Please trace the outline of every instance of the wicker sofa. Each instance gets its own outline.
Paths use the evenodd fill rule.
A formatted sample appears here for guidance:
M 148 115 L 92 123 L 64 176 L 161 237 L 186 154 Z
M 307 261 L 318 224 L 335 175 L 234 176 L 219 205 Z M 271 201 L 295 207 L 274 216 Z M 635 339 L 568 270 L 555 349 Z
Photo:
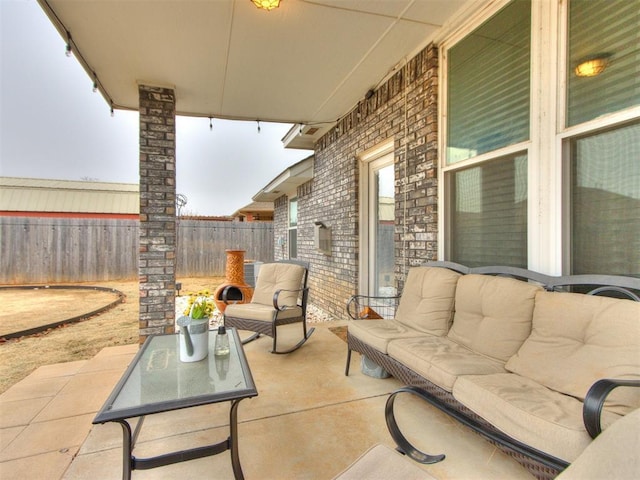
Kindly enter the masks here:
M 392 395 L 387 404 L 387 424 L 401 450 L 423 463 L 439 461 L 443 455 L 427 455 L 414 448 L 404 437 L 395 423 L 393 409 L 394 397 L 401 393 L 411 393 L 434 405 L 486 437 L 520 462 L 539 478 L 552 478 L 574 461 L 600 431 L 640 405 L 640 389 L 627 387 L 640 385 L 640 278 L 598 275 L 553 277 L 522 269 L 507 267 L 470 268 L 447 262 L 435 262 L 409 270 L 401 298 L 353 296 L 347 304 L 348 315 L 357 320 L 349 324 L 346 376 L 349 372 L 351 352 L 357 351 L 409 386 Z

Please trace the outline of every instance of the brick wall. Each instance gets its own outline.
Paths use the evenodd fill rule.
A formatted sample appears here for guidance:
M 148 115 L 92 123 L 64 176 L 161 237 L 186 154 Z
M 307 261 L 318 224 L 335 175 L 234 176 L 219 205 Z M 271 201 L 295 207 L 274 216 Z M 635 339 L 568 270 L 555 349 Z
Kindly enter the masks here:
M 175 171 L 175 95 L 173 90 L 139 85 L 140 141 L 140 215 L 139 298 L 140 312 L 139 316 L 140 344 L 149 334 L 173 333 L 175 314 L 176 217 L 175 202 L 176 198 Z
M 274 231 L 274 260 L 282 260 L 288 258 L 288 196 L 282 196 L 274 201 L 274 219 L 273 223 Z
M 376 90 L 371 97 L 362 101 L 317 143 L 315 150 L 314 180 L 298 188 L 298 257 L 311 261 L 310 284 L 310 296 L 312 303 L 338 318 L 345 318 L 344 306 L 349 296 L 358 292 L 359 247 L 358 243 L 359 221 L 358 189 L 359 175 L 358 156 L 363 152 L 391 138 L 394 142 L 395 179 L 395 281 L 401 291 L 408 266 L 417 265 L 437 258 L 437 93 L 438 65 L 437 46 L 429 45 Z M 314 221 L 321 221 L 332 229 L 332 255 L 325 255 L 315 250 L 313 243 Z M 286 219 L 286 196 L 276 201 L 274 220 L 277 240 L 282 219 Z M 276 258 L 279 252 L 276 245 Z

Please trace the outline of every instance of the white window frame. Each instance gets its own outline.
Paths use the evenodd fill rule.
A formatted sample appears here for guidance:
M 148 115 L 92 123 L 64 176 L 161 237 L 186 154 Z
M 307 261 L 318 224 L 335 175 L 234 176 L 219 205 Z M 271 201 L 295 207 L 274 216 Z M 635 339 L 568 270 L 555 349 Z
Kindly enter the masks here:
M 298 229 L 298 219 L 296 219 L 296 225 L 294 226 L 291 225 L 291 203 L 294 202 L 296 203 L 296 216 L 299 212 L 298 207 L 299 209 L 298 196 L 288 197 L 287 208 L 287 245 L 288 243 L 287 254 L 288 258 L 293 259 L 298 258 L 298 237 L 297 233 Z M 291 256 L 291 234 L 294 230 L 296 234 L 296 256 L 294 257 Z
M 640 118 L 640 107 L 634 107 L 565 129 L 566 80 L 564 74 L 566 61 L 568 1 L 532 0 L 531 25 L 531 71 L 530 140 L 450 165 L 446 165 L 447 113 L 447 51 L 510 2 L 507 0 L 491 2 L 472 17 L 463 27 L 443 37 L 440 48 L 439 97 L 439 135 L 438 208 L 443 214 L 438 216 L 438 259 L 445 259 L 448 254 L 447 248 L 450 237 L 450 189 L 446 182 L 454 171 L 517 152 L 527 154 L 528 171 L 528 268 L 552 275 L 558 275 L 568 271 L 570 260 L 569 215 L 570 209 L 568 141 L 575 136 L 600 130 Z

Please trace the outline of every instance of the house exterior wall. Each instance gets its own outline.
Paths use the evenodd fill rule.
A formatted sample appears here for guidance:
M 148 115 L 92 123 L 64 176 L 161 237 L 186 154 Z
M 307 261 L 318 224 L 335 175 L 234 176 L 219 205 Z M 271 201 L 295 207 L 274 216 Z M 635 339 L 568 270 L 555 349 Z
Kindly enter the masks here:
M 360 252 L 359 241 L 359 157 L 363 152 L 393 138 L 395 171 L 395 281 L 400 290 L 407 268 L 437 258 L 437 133 L 438 51 L 434 45 L 429 45 L 359 104 L 317 143 L 315 151 L 314 179 L 298 188 L 298 257 L 311 262 L 309 283 L 311 303 L 337 318 L 345 318 L 345 303 L 351 295 L 358 293 Z M 274 232 L 276 240 L 276 258 L 287 258 L 287 247 L 278 245 L 278 237 L 287 238 L 288 196 L 282 196 L 275 202 L 274 221 Z M 314 224 L 318 220 L 331 229 L 331 254 L 327 255 L 316 250 L 314 243 Z

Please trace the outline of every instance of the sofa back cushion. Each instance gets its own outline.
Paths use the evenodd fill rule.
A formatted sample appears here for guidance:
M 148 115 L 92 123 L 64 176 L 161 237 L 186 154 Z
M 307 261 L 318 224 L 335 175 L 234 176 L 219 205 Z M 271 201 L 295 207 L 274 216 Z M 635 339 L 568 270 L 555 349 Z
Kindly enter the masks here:
M 420 331 L 434 335 L 443 336 L 448 332 L 452 319 L 456 286 L 460 274 L 448 269 L 439 267 L 414 267 L 409 270 L 396 314 L 395 319 L 405 325 Z
M 536 298 L 532 333 L 517 353 L 506 365 L 507 370 L 528 377 L 553 390 L 584 400 L 586 393 L 595 381 L 606 378 L 640 379 L 640 302 L 570 293 L 539 292 Z M 624 414 L 639 406 L 638 388 L 620 388 L 614 389 L 604 406 L 615 413 Z
M 469 274 L 460 278 L 456 289 L 455 302 L 455 312 L 452 326 L 448 334 L 449 339 L 476 352 L 504 362 L 516 353 L 530 333 L 535 295 L 542 287 L 522 281 L 509 278 L 485 275 Z

